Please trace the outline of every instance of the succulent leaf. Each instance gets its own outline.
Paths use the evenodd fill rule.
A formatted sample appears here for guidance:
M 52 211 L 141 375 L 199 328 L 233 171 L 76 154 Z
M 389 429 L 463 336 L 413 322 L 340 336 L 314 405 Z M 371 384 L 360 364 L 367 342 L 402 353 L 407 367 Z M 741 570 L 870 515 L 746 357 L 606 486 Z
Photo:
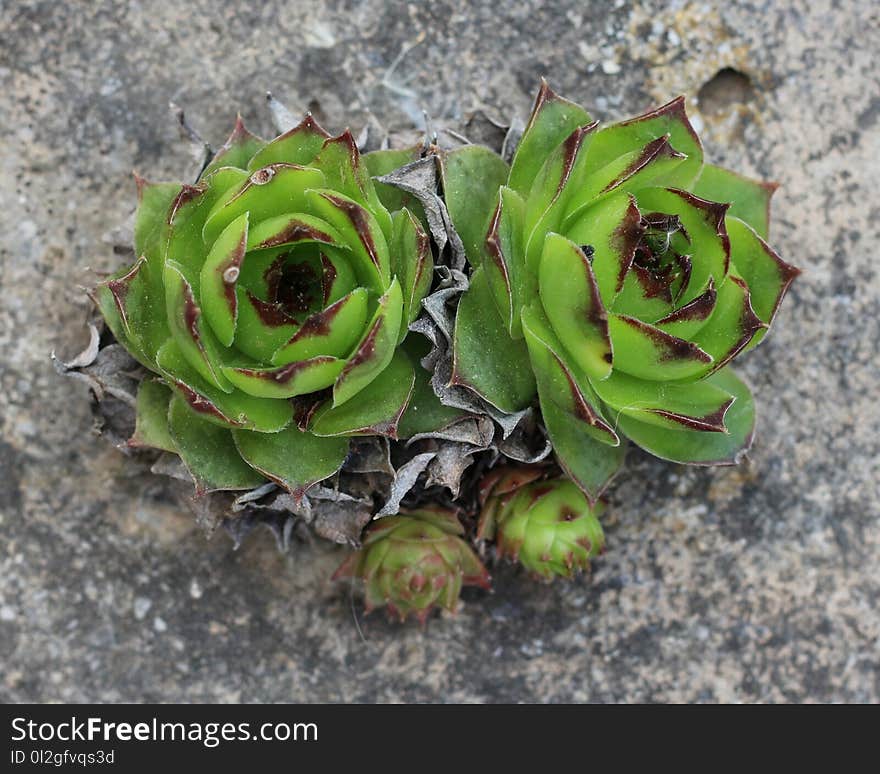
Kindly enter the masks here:
M 707 378 L 707 383 L 731 394 L 735 399 L 723 419 L 728 432 L 706 432 L 694 429 L 669 429 L 646 423 L 622 414 L 619 418 L 619 427 L 633 442 L 655 456 L 674 462 L 702 465 L 736 465 L 751 445 L 755 421 L 755 407 L 749 387 L 734 375 L 727 367 Z
M 527 271 L 524 262 L 523 234 L 524 230 L 525 202 L 514 190 L 504 186 L 499 191 L 498 201 L 485 240 L 486 258 L 483 262 L 482 267 L 491 290 L 493 299 L 510 336 L 515 339 L 522 339 L 522 326 L 520 317 L 523 306 L 530 301 L 536 289 L 534 276 Z
M 666 184 L 672 187 L 687 187 L 693 184 L 702 169 L 703 159 L 702 145 L 687 116 L 684 97 L 678 97 L 665 105 L 639 116 L 611 125 L 598 133 L 591 147 L 589 161 L 592 168 L 599 169 L 625 153 L 644 148 L 654 141 L 667 136 L 673 149 L 687 157 L 675 170 L 675 180 L 671 180 Z
M 362 205 L 372 217 L 377 220 L 387 242 L 391 237 L 391 217 L 381 202 L 376 192 L 368 170 L 362 161 L 353 136 L 349 130 L 336 137 L 327 139 L 312 164 L 324 172 L 326 179 L 326 187 L 340 193 Z
M 238 315 L 237 282 L 248 245 L 248 213 L 245 213 L 229 224 L 210 248 L 200 273 L 201 300 L 204 314 L 211 328 L 222 345 L 228 347 L 233 343 Z
M 359 286 L 342 298 L 307 318 L 292 337 L 272 355 L 271 360 L 273 364 L 281 365 L 324 355 L 347 359 L 357 341 L 367 319 L 368 307 L 368 290 Z
M 750 343 L 755 334 L 767 327 L 757 316 L 752 308 L 748 285 L 740 278 L 731 274 L 718 291 L 717 300 L 712 314 L 713 324 L 709 326 L 703 326 L 693 337 L 693 342 L 713 358 L 712 371 L 717 371 L 729 362 Z
M 800 274 L 800 270 L 782 260 L 774 250 L 745 222 L 735 217 L 728 215 L 726 222 L 731 244 L 731 267 L 747 284 L 752 307 L 757 316 L 768 326 L 772 323 L 782 299 L 793 280 Z M 756 345 L 766 333 L 766 329 L 756 331 L 751 346 Z
M 124 345 L 131 355 L 147 368 L 155 369 L 156 354 L 163 341 L 169 336 L 168 325 L 164 313 L 164 296 L 156 297 L 156 284 L 150 277 L 151 269 L 145 257 L 140 257 L 132 267 L 122 270 L 96 286 L 93 293 L 98 308 L 117 340 Z
M 334 406 L 327 403 L 316 411 L 309 430 L 317 436 L 331 436 L 380 435 L 396 438 L 401 417 L 408 405 L 414 388 L 415 375 L 413 367 L 403 350 L 396 350 L 389 365 L 383 369 L 376 378 L 360 391 L 358 400 L 345 402 Z
M 532 272 L 536 272 L 539 264 L 544 234 L 558 230 L 565 216 L 572 192 L 580 188 L 585 172 L 584 161 L 597 121 L 587 126 L 576 129 L 547 158 L 540 170 L 526 199 L 524 224 L 526 237 L 525 242 L 526 265 Z
M 691 339 L 706 323 L 714 312 L 717 301 L 717 293 L 714 283 L 711 279 L 704 293 L 688 303 L 670 312 L 655 323 L 656 327 L 668 334 L 681 338 Z
M 246 173 L 238 169 L 223 167 L 194 186 L 183 186 L 168 215 L 163 246 L 162 266 L 170 259 L 185 269 L 188 278 L 198 293 L 201 268 L 206 250 L 213 242 L 203 242 L 202 233 L 206 220 L 214 206 L 224 197 L 241 185 L 241 181 L 247 179 Z M 220 228 L 214 238 L 232 221 L 234 216 Z
M 232 132 L 224 144 L 217 152 L 202 174 L 202 179 L 221 167 L 233 167 L 241 169 L 246 169 L 249 160 L 265 146 L 265 141 L 253 134 L 246 128 L 240 114 L 237 118 Z
M 615 424 L 617 415 L 623 414 L 649 424 L 677 429 L 686 428 L 705 431 L 726 432 L 724 417 L 735 399 L 729 392 L 706 381 L 667 383 L 636 378 L 616 370 L 607 379 L 593 383 L 597 394 L 605 405 L 614 411 L 610 417 Z
M 532 366 L 536 376 L 542 416 L 559 464 L 592 501 L 598 497 L 622 465 L 625 450 L 615 430 L 605 418 L 601 404 L 588 380 L 573 364 L 566 361 L 563 348 L 553 332 L 541 308 L 536 305 L 523 310 L 523 326 Z
M 526 309 L 523 315 L 525 337 L 531 362 L 536 375 L 542 410 L 551 404 L 569 414 L 570 421 L 578 426 L 583 432 L 604 443 L 614 446 L 619 445 L 619 438 L 603 416 L 599 401 L 589 380 L 574 363 L 568 361 L 563 345 L 557 337 L 550 323 L 539 306 L 535 305 Z
M 590 116 L 583 108 L 556 95 L 549 87 L 546 82 L 542 82 L 528 123 L 518 145 L 511 166 L 508 186 L 524 196 L 531 190 L 532 185 L 548 155 L 578 128 L 590 123 Z
M 540 297 L 548 320 L 566 349 L 581 369 L 595 379 L 605 379 L 611 372 L 613 358 L 606 311 L 601 299 L 589 259 L 581 249 L 567 238 L 551 232 L 545 237 L 539 272 Z
M 622 443 L 616 446 L 602 442 L 585 430 L 584 423 L 575 423 L 571 421 L 571 414 L 551 402 L 541 403 L 542 416 L 558 463 L 565 473 L 584 493 L 591 503 L 596 501 L 622 467 L 626 453 L 626 445 Z
M 146 378 L 139 384 L 136 400 L 136 426 L 132 437 L 127 444 L 134 447 L 148 447 L 176 453 L 177 449 L 169 431 L 168 422 L 169 404 L 173 394 L 171 390 L 161 382 Z
M 157 368 L 168 384 L 189 406 L 205 420 L 227 427 L 242 427 L 260 432 L 271 433 L 279 431 L 289 424 L 294 413 L 290 401 L 271 399 L 257 398 L 240 391 L 225 393 L 213 387 L 202 378 L 189 363 L 174 340 L 169 339 L 157 352 Z
M 777 184 L 755 180 L 718 166 L 705 163 L 699 178 L 693 188 L 693 193 L 701 198 L 730 204 L 728 214 L 745 222 L 763 239 L 768 239 L 770 215 L 770 199 L 777 188 Z
M 379 300 L 378 306 L 360 341 L 340 372 L 333 386 L 333 405 L 338 406 L 350 399 L 372 382 L 390 363 L 394 355 L 398 340 L 403 316 L 403 299 L 399 282 L 396 277 L 387 291 Z
M 250 172 L 275 164 L 283 163 L 302 166 L 306 165 L 316 157 L 330 135 L 308 114 L 301 122 L 288 131 L 269 142 L 247 160 L 246 169 Z
M 238 313 L 233 348 L 256 363 L 279 365 L 272 361 L 273 357 L 299 330 L 296 319 L 287 315 L 281 305 L 265 300 L 258 295 L 258 291 L 245 288 L 241 279 L 236 290 Z
M 565 226 L 562 231 L 571 241 L 591 253 L 592 259 L 591 266 L 604 306 L 610 307 L 622 289 L 631 266 L 635 252 L 644 233 L 641 223 L 641 216 L 634 198 L 629 195 L 618 193 L 594 203 L 586 210 L 580 213 L 574 222 Z
M 145 256 L 156 272 L 161 269 L 164 248 L 163 241 L 168 216 L 172 206 L 181 191 L 181 185 L 174 183 L 151 183 L 136 175 L 138 194 L 138 204 L 135 216 L 133 245 L 137 256 Z
M 172 261 L 167 261 L 165 265 L 166 311 L 171 334 L 180 351 L 193 368 L 214 387 L 225 392 L 231 392 L 232 388 L 227 379 L 223 376 L 219 351 L 220 347 L 210 328 L 202 323 L 202 313 L 192 285 L 185 275 L 184 267 Z
M 288 490 L 295 496 L 300 496 L 311 486 L 337 472 L 348 454 L 349 440 L 343 437 L 318 437 L 291 424 L 278 433 L 261 433 L 244 430 L 233 430 L 232 435 L 238 451 L 244 461 L 264 476 Z
M 431 386 L 429 373 L 418 365 L 414 365 L 415 378 L 412 395 L 408 405 L 400 420 L 397 433 L 399 438 L 408 439 L 419 434 L 440 431 L 468 415 L 465 411 L 442 404 Z
M 306 359 L 293 361 L 283 365 L 265 367 L 246 365 L 223 366 L 222 371 L 226 379 L 236 388 L 246 394 L 259 398 L 284 399 L 319 391 L 332 386 L 345 367 L 345 361 L 339 358 L 327 355 L 319 355 Z
M 247 211 L 252 225 L 279 214 L 279 205 L 284 208 L 280 212 L 309 212 L 306 191 L 322 188 L 325 184 L 325 178 L 322 172 L 316 168 L 279 163 L 264 167 L 252 173 L 237 187 L 227 192 L 216 202 L 208 213 L 203 227 L 202 238 L 205 244 L 212 244 L 227 225 Z
M 200 485 L 199 489 L 214 490 L 231 490 L 250 489 L 264 483 L 263 477 L 243 460 L 237 451 L 231 431 L 214 423 L 207 421 L 194 411 L 178 396 L 174 396 L 168 405 L 168 429 L 176 451 L 180 456 L 187 468 Z
M 503 321 L 498 314 L 483 269 L 478 269 L 471 278 L 471 284 L 460 300 L 454 329 L 454 357 L 452 382 L 470 389 L 501 410 L 512 413 L 528 406 L 535 394 L 535 380 L 528 363 L 528 353 L 524 341 L 509 338 Z
M 664 381 L 699 377 L 705 373 L 713 362 L 712 356 L 694 343 L 666 333 L 657 327 L 627 315 L 611 314 L 608 321 L 609 331 L 615 348 L 614 367 L 637 377 Z
M 594 204 L 595 200 L 612 192 L 621 192 L 634 193 L 643 188 L 653 186 L 658 180 L 662 184 L 668 184 L 672 179 L 671 174 L 676 167 L 680 166 L 686 157 L 673 149 L 667 136 L 663 136 L 641 148 L 619 156 L 603 167 L 586 175 L 585 179 L 572 196 L 568 204 L 568 217 L 577 217 L 581 210 Z
M 421 223 L 425 226 L 425 220 L 422 207 L 417 198 L 411 193 L 385 183 L 379 182 L 375 178 L 384 176 L 404 166 L 417 160 L 421 157 L 421 144 L 412 147 L 401 149 L 386 149 L 373 151 L 363 155 L 362 159 L 370 176 L 374 178 L 373 182 L 375 188 L 381 202 L 388 211 L 393 213 L 404 208 L 408 209 L 417 216 Z
M 305 243 L 314 243 L 328 245 L 337 248 L 346 248 L 343 239 L 327 222 L 306 213 L 286 213 L 261 221 L 250 233 L 247 240 L 247 250 L 258 250 Z
M 364 286 L 381 293 L 388 288 L 390 281 L 390 259 L 387 242 L 382 230 L 374 216 L 357 202 L 341 194 L 328 189 L 308 191 L 308 196 L 313 210 L 333 226 L 343 237 L 353 254 L 355 271 L 359 282 Z
M 421 300 L 427 293 L 432 282 L 434 265 L 429 239 L 419 222 L 411 212 L 405 208 L 393 214 L 393 234 L 391 248 L 392 271 L 401 282 L 403 299 L 403 323 L 401 327 L 400 342 L 406 335 L 408 326 L 421 312 Z
M 444 197 L 451 220 L 461 238 L 468 258 L 474 267 L 481 265 L 485 251 L 486 232 L 496 204 L 498 188 L 506 182 L 510 168 L 498 155 L 483 146 L 467 145 L 440 155 L 441 178 Z

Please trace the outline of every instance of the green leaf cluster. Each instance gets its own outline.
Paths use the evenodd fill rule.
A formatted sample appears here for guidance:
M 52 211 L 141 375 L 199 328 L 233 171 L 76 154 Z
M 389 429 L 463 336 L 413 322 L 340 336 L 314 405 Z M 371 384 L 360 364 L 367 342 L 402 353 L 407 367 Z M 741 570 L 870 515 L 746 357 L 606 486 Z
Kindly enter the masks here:
M 470 286 L 459 302 L 454 335 L 454 383 L 468 387 L 502 411 L 515 412 L 537 401 L 559 464 L 591 500 L 595 500 L 622 462 L 626 437 L 658 457 L 683 463 L 728 464 L 736 461 L 751 443 L 756 413 L 750 390 L 727 366 L 733 358 L 758 344 L 771 324 L 782 297 L 798 272 L 768 245 L 769 201 L 775 186 L 754 181 L 704 162 L 702 146 L 687 116 L 683 97 L 633 119 L 602 127 L 583 108 L 556 95 L 544 83 L 510 167 L 488 148 L 469 146 L 442 155 L 444 194 L 453 223 L 461 235 L 473 270 Z
M 413 424 L 408 415 L 417 412 L 419 430 L 426 431 L 424 417 L 450 420 L 426 385 L 429 375 L 414 362 L 404 341 L 433 279 L 433 260 L 429 239 L 419 220 L 391 190 L 376 188 L 371 171 L 397 164 L 400 152 L 381 152 L 363 159 L 349 131 L 333 138 L 310 117 L 269 143 L 250 133 L 239 119 L 230 137 L 193 185 L 138 182 L 139 196 L 134 238 L 137 261 L 98 285 L 94 297 L 114 336 L 157 377 L 143 382 L 137 401 L 137 428 L 132 443 L 178 453 L 202 490 L 251 488 L 269 479 L 297 494 L 337 471 L 347 457 L 350 437 L 364 435 L 399 437 L 401 423 Z

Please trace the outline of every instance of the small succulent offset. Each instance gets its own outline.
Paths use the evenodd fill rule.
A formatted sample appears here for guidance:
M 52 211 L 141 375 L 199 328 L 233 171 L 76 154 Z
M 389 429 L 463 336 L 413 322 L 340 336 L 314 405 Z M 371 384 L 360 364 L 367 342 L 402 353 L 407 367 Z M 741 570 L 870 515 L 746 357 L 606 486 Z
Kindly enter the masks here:
M 358 545 L 335 575 L 364 582 L 367 610 L 383 606 L 402 620 L 412 615 L 423 622 L 436 607 L 455 612 L 462 586 L 490 587 L 481 556 L 511 559 L 538 578 L 573 577 L 605 550 L 600 495 L 622 464 L 626 439 L 664 460 L 703 465 L 735 464 L 751 444 L 755 420 L 753 396 L 728 363 L 762 341 L 797 270 L 768 246 L 769 200 L 775 188 L 707 163 L 681 98 L 635 118 L 602 128 L 581 107 L 558 96 L 543 83 L 510 164 L 490 148 L 469 143 L 448 151 L 434 145 L 361 154 L 350 132 L 331 137 L 310 117 L 267 143 L 240 123 L 192 184 L 138 182 L 139 203 L 134 223 L 135 262 L 94 287 L 93 298 L 114 337 L 149 373 L 138 386 L 131 444 L 178 454 L 200 492 L 233 491 L 238 511 L 220 517 L 246 524 L 240 512 L 265 497 L 248 516 L 258 523 L 260 509 L 294 519 L 316 518 L 304 495 L 323 501 L 338 521 L 324 536 Z M 70 373 L 95 361 L 99 340 L 95 327 L 90 350 L 59 369 Z M 351 446 L 358 436 L 379 458 Z M 558 466 L 545 461 L 552 446 Z
M 437 508 L 423 509 L 375 520 L 367 529 L 361 549 L 349 556 L 336 572 L 334 578 L 349 577 L 364 580 L 367 613 L 375 607 L 387 606 L 389 612 L 403 620 L 413 613 L 422 623 L 435 606 L 452 612 L 456 610 L 462 585 L 475 585 L 488 590 L 491 577 L 472 549 L 463 538 L 464 530 L 456 515 L 450 511 Z
M 480 499 L 482 504 L 477 535 L 478 540 L 495 540 L 498 555 L 517 561 L 528 571 L 545 580 L 551 580 L 557 576 L 572 578 L 577 572 L 589 570 L 590 560 L 604 551 L 604 534 L 598 518 L 604 508 L 601 502 L 592 507 L 581 490 L 571 481 L 565 478 L 541 480 L 545 472 L 533 466 L 528 468 L 495 468 L 481 483 Z
M 783 261 L 766 242 L 772 185 L 756 182 L 704 162 L 702 146 L 686 116 L 683 97 L 634 119 L 601 128 L 584 109 L 556 95 L 543 83 L 510 167 L 487 149 L 470 145 L 444 155 L 444 198 L 475 271 L 458 307 L 454 340 L 453 382 L 470 388 L 502 411 L 513 412 L 531 404 L 537 392 L 544 424 L 560 465 L 593 501 L 622 463 L 625 436 L 655 456 L 678 462 L 710 465 L 735 463 L 751 443 L 756 412 L 749 389 L 726 366 L 737 355 L 761 342 L 797 269 Z
M 137 428 L 132 442 L 176 452 L 203 489 L 249 489 L 269 479 L 297 494 L 336 472 L 347 456 L 351 435 L 397 436 L 399 423 L 413 396 L 416 372 L 401 344 L 431 282 L 434 267 L 428 238 L 416 217 L 405 208 L 391 214 L 382 203 L 350 132 L 332 138 L 309 116 L 297 126 L 268 143 L 247 132 L 241 121 L 194 185 L 138 182 L 139 200 L 134 232 L 136 263 L 98 285 L 93 296 L 116 339 L 158 379 L 143 381 L 137 400 Z

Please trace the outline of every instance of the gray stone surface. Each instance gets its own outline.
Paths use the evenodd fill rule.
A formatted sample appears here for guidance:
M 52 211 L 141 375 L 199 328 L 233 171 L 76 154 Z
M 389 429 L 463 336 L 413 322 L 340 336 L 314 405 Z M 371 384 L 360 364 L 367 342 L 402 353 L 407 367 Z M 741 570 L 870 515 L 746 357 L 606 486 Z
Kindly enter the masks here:
M 483 4 L 443 0 L 424 5 L 379 0 L 245 3 L 175 2 L 10 2 L 0 4 L 0 573 L 0 698 L 7 700 L 332 701 L 877 701 L 880 697 L 880 514 L 878 510 L 878 343 L 880 339 L 878 71 L 878 9 L 869 0 L 705 3 L 506 0 Z M 123 456 L 92 435 L 85 388 L 54 376 L 48 357 L 51 348 L 70 355 L 84 343 L 87 305 L 77 287 L 118 262 L 100 236 L 129 213 L 134 201 L 132 167 L 153 178 L 176 178 L 189 160 L 166 113 L 169 99 L 187 107 L 190 120 L 214 141 L 223 140 L 237 109 L 257 128 L 269 131 L 262 93 L 270 87 L 294 109 L 313 109 L 331 128 L 360 124 L 369 110 L 386 125 L 403 125 L 425 107 L 441 125 L 480 105 L 523 115 L 543 74 L 560 90 L 610 119 L 685 92 L 701 99 L 692 103 L 711 158 L 781 182 L 772 239 L 786 258 L 804 268 L 768 341 L 740 365 L 759 395 L 760 433 L 749 464 L 739 469 L 693 470 L 657 463 L 634 451 L 614 490 L 607 526 L 610 549 L 588 580 L 540 587 L 510 568 L 497 568 L 495 594 L 469 593 L 458 616 L 434 619 L 427 628 L 391 626 L 378 615 L 357 624 L 348 592 L 327 579 L 342 551 L 322 543 L 280 556 L 266 533 L 236 552 L 223 535 L 207 541 L 154 481 L 135 474 Z M 409 44 L 416 44 L 392 73 L 391 62 Z M 712 78 L 727 66 L 747 75 Z

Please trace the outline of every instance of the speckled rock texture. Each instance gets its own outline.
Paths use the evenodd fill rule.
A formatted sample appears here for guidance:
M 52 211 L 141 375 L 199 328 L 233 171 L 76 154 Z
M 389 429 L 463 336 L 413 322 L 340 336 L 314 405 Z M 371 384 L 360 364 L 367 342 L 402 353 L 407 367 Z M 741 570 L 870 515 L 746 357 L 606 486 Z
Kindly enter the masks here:
M 390 0 L 244 3 L 178 2 L 13 2 L 0 3 L 0 506 L 0 699 L 7 701 L 306 701 L 361 702 L 880 701 L 880 442 L 878 436 L 880 289 L 876 252 L 880 239 L 880 99 L 876 53 L 880 46 L 880 10 L 870 0 L 706 3 L 584 0 L 407 3 Z M 48 353 L 74 354 L 85 343 L 88 306 L 79 288 L 120 261 L 101 237 L 134 207 L 133 168 L 154 179 L 177 178 L 191 161 L 166 108 L 174 100 L 208 139 L 222 143 L 237 110 L 257 129 L 271 133 L 263 97 L 267 87 L 298 112 L 309 108 L 331 128 L 360 127 L 370 112 L 386 127 L 406 127 L 426 109 L 441 129 L 480 106 L 499 116 L 526 115 L 541 75 L 604 118 L 616 118 L 687 92 L 710 158 L 747 173 L 781 181 L 771 239 L 787 259 L 805 269 L 786 301 L 772 336 L 739 366 L 758 394 L 761 427 L 750 461 L 739 469 L 699 470 L 661 464 L 634 450 L 612 491 L 607 527 L 609 551 L 588 579 L 543 587 L 510 567 L 495 567 L 496 592 L 468 592 L 458 616 L 433 619 L 425 630 L 357 616 L 347 588 L 328 579 L 344 550 L 320 541 L 279 554 L 269 533 L 259 533 L 237 551 L 221 533 L 209 541 L 155 479 L 135 472 L 125 457 L 94 435 L 85 387 L 54 375 Z

